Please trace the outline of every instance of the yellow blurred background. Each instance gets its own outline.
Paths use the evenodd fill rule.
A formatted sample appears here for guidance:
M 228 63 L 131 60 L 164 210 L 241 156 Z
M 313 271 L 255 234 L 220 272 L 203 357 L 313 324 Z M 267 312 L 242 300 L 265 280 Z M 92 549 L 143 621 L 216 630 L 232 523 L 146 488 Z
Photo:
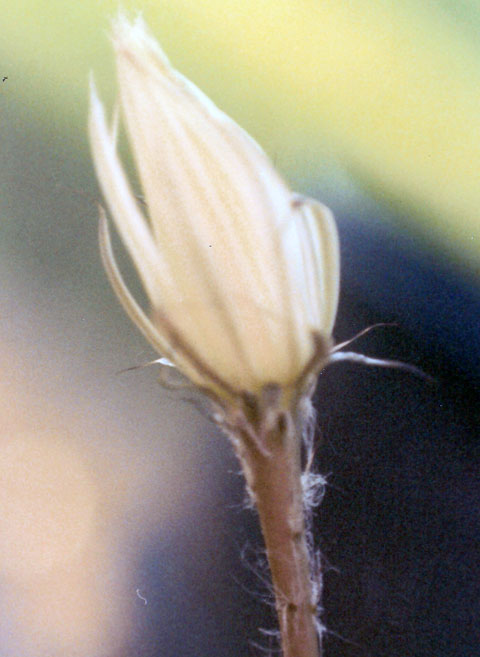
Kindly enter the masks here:
M 409 1 L 342 0 L 217 0 L 135 1 L 121 3 L 126 11 L 141 10 L 176 66 L 202 88 L 259 140 L 294 185 L 326 179 L 341 199 L 354 203 L 356 187 L 360 182 L 380 198 L 400 207 L 407 229 L 453 260 L 478 273 L 480 246 L 480 224 L 478 213 L 480 198 L 480 110 L 478 101 L 480 45 L 476 36 L 480 22 L 480 3 L 474 0 Z M 2 65 L 10 80 L 2 86 L 2 103 L 27 102 L 26 110 L 49 125 L 55 112 L 55 130 L 74 147 L 83 147 L 86 104 L 85 81 L 88 71 L 94 71 L 104 98 L 114 99 L 113 66 L 107 36 L 109 18 L 117 11 L 118 3 L 108 0 L 67 5 L 55 0 L 46 3 L 21 0 L 3 6 Z

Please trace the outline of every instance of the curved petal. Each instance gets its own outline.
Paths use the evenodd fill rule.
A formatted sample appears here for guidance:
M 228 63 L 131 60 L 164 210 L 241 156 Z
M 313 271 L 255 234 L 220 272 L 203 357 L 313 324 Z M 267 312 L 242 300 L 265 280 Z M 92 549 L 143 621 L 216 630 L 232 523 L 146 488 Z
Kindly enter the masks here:
M 330 335 L 333 329 L 338 305 L 340 278 L 340 257 L 338 233 L 333 215 L 329 208 L 314 199 L 305 199 L 301 206 L 301 210 L 310 236 L 310 244 L 317 278 L 316 293 L 316 299 L 312 299 L 322 310 L 322 324 L 319 328 L 325 335 Z
M 209 384 L 210 387 L 219 391 L 227 392 L 233 397 L 240 394 L 220 377 L 198 356 L 190 345 L 185 343 L 180 333 L 171 323 L 166 316 L 158 317 L 161 313 L 157 310 L 158 322 L 154 325 L 139 306 L 129 291 L 124 282 L 116 263 L 113 253 L 107 220 L 104 210 L 100 206 L 99 241 L 102 261 L 110 283 L 125 312 L 136 325 L 150 344 L 161 354 L 168 354 L 169 358 L 161 358 L 153 362 L 177 368 L 199 385 Z M 156 325 L 163 325 L 167 337 L 162 336 Z
M 99 100 L 92 79 L 91 86 L 89 127 L 90 139 L 97 175 L 114 220 L 128 250 L 139 272 L 147 293 L 152 301 L 155 302 L 159 287 L 159 271 L 161 264 L 149 229 L 138 208 L 116 152 L 114 137 L 116 130 L 114 121 L 113 131 L 108 130 L 105 118 L 104 108 Z M 165 277 L 167 272 L 162 272 Z
M 117 297 L 126 313 L 139 329 L 147 340 L 159 354 L 168 354 L 171 359 L 171 349 L 167 341 L 163 338 L 135 300 L 126 286 L 118 268 L 113 253 L 106 215 L 104 210 L 100 205 L 99 210 L 100 217 L 99 222 L 99 242 L 102 261 L 110 283 Z

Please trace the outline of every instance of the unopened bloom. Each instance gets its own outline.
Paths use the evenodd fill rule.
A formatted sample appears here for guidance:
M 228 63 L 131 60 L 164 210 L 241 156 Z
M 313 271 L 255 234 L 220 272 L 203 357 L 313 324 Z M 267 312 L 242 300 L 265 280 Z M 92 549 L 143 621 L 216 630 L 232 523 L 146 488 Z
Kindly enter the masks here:
M 103 256 L 111 280 L 124 307 L 156 349 L 196 384 L 206 388 L 219 397 L 247 391 L 256 395 L 270 382 L 285 389 L 294 385 L 322 343 L 326 359 L 337 306 L 339 281 L 339 260 L 336 228 L 330 211 L 320 203 L 293 195 L 258 145 L 240 127 L 217 108 L 199 89 L 173 69 L 140 18 L 131 24 L 121 15 L 114 23 L 113 33 L 122 110 L 146 202 L 145 218 L 125 174 L 116 151 L 116 122 L 110 127 L 92 84 L 90 123 L 90 138 L 97 174 L 113 220 L 133 260 L 152 306 L 148 317 L 127 291 L 114 262 L 105 221 L 101 228 Z

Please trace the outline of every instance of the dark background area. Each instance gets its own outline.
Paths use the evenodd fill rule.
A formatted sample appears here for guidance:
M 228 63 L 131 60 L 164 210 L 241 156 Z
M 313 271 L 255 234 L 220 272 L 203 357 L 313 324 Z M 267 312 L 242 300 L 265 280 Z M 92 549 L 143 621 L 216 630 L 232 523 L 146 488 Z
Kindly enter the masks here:
M 478 344 L 474 342 L 479 303 L 475 290 L 431 260 L 389 244 L 379 236 L 353 230 L 342 233 L 343 288 L 335 334 L 340 342 L 367 326 L 381 321 L 396 322 L 398 326 L 378 328 L 360 339 L 350 348 L 375 357 L 393 358 L 416 365 L 435 379 L 434 383 L 405 371 L 338 363 L 321 373 L 315 397 L 317 413 L 317 470 L 327 476 L 326 494 L 314 517 L 314 535 L 324 561 L 325 654 L 329 657 L 474 657 L 480 648 L 480 514 L 478 501 L 480 494 L 478 424 L 479 407 Z M 169 583 L 168 570 L 158 579 L 158 567 L 175 549 L 160 539 L 142 561 L 141 571 L 146 580 L 154 579 L 158 597 L 146 615 L 141 609 L 137 636 L 143 637 L 130 654 L 167 657 L 183 654 L 248 655 L 277 654 L 277 641 L 257 629 L 275 630 L 276 624 L 255 514 L 244 507 L 243 483 L 230 451 L 220 435 L 215 447 L 220 453 L 212 468 L 223 471 L 209 525 L 201 529 L 185 525 L 180 542 L 184 547 L 169 566 L 176 574 Z M 216 535 L 213 553 L 204 533 Z M 182 585 L 172 584 L 180 572 Z M 189 631 L 181 631 L 187 621 Z

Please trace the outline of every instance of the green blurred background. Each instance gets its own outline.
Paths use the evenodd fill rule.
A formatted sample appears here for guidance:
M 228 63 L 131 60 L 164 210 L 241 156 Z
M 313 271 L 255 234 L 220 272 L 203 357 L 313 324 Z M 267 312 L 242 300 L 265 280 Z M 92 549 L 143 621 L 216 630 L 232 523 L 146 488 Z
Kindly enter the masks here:
M 400 208 L 403 221 L 398 230 L 408 230 L 450 259 L 478 275 L 480 228 L 478 216 L 480 161 L 478 100 L 480 43 L 476 37 L 480 19 L 480 3 L 473 1 L 407 2 L 355 0 L 345 2 L 224 0 L 201 2 L 181 0 L 174 2 L 124 2 L 125 10 L 141 10 L 176 66 L 192 79 L 259 140 L 294 186 L 306 189 L 321 183 L 331 202 L 356 206 L 359 184 L 375 196 Z M 85 81 L 89 71 L 94 71 L 103 96 L 111 102 L 115 95 L 111 54 L 107 37 L 108 20 L 116 11 L 118 3 L 105 1 L 66 5 L 53 1 L 3 3 L 2 72 L 10 78 L 2 86 L 1 106 L 29 123 L 33 132 L 57 140 L 78 164 L 87 157 L 84 129 L 86 106 Z M 4 131 L 13 131 L 4 118 Z
M 87 76 L 93 70 L 101 97 L 110 109 L 115 101 L 114 63 L 107 31 L 119 3 L 108 0 L 67 3 L 54 0 L 0 1 L 0 126 L 0 221 L 0 343 L 5 446 L 19 445 L 1 469 L 10 473 L 0 486 L 10 520 L 0 524 L 0 560 L 6 592 L 1 602 L 0 641 L 2 655 L 155 655 L 155 648 L 135 643 L 140 635 L 155 637 L 156 617 L 168 618 L 168 607 L 193 618 L 191 630 L 164 620 L 173 638 L 157 654 L 176 654 L 175 635 L 203 630 L 216 638 L 182 644 L 183 654 L 247 654 L 247 639 L 233 621 L 242 611 L 236 607 L 236 588 L 217 563 L 226 564 L 243 538 L 235 535 L 219 557 L 230 496 L 238 503 L 240 484 L 225 480 L 227 469 L 237 469 L 225 441 L 191 408 L 159 390 L 149 369 L 118 376 L 117 370 L 151 360 L 152 353 L 118 307 L 101 269 L 96 238 L 98 192 L 86 138 Z M 417 362 L 452 386 L 441 400 L 423 389 L 394 387 L 401 409 L 422 417 L 418 394 L 429 408 L 417 428 L 429 434 L 436 413 L 453 408 L 431 435 L 444 440 L 451 430 L 471 458 L 459 436 L 476 437 L 476 416 L 467 413 L 478 406 L 480 289 L 480 1 L 271 0 L 123 1 L 123 9 L 133 14 L 139 9 L 176 67 L 199 86 L 258 140 L 296 191 L 313 195 L 330 205 L 338 219 L 342 248 L 342 297 L 337 328 L 337 339 L 346 339 L 372 321 L 397 321 L 401 331 L 394 342 L 369 342 L 370 353 Z M 65 499 L 64 488 L 52 489 L 57 467 L 76 479 L 83 471 L 92 506 L 82 525 L 90 537 L 72 561 L 57 563 L 54 548 L 84 505 L 81 498 L 57 507 L 52 500 Z M 363 417 L 359 383 L 374 375 L 362 373 L 354 386 L 348 377 L 331 379 L 337 398 L 323 389 L 321 403 L 331 405 L 330 432 L 335 442 L 335 417 Z M 396 655 L 394 642 L 363 651 L 342 645 L 342 655 Z M 405 654 L 461 655 L 427 642 L 417 654 L 411 644 L 397 648 Z M 59 459 L 44 461 L 24 436 L 38 436 Z M 386 379 L 377 379 L 369 394 L 377 400 L 385 394 Z M 370 408 L 371 414 L 388 425 L 387 408 Z M 340 471 L 352 450 L 345 447 L 344 456 L 331 466 Z M 445 477 L 455 459 L 442 451 Z M 347 636 L 360 636 L 353 621 L 343 629 Z M 228 618 L 224 636 L 212 616 Z M 57 521 L 59 539 L 45 542 Z M 202 596 L 211 599 L 209 609 L 198 611 Z M 248 611 L 252 628 L 258 626 L 256 611 Z M 65 534 L 65 552 L 77 535 Z M 188 557 L 177 565 L 179 545 Z M 148 588 L 158 572 L 167 578 Z M 359 406 L 341 406 L 356 395 Z M 31 500 L 46 500 L 33 513 Z M 462 416 L 462 432 L 450 423 Z M 336 526 L 332 518 L 332 554 Z M 151 601 L 146 606 L 137 591 Z

